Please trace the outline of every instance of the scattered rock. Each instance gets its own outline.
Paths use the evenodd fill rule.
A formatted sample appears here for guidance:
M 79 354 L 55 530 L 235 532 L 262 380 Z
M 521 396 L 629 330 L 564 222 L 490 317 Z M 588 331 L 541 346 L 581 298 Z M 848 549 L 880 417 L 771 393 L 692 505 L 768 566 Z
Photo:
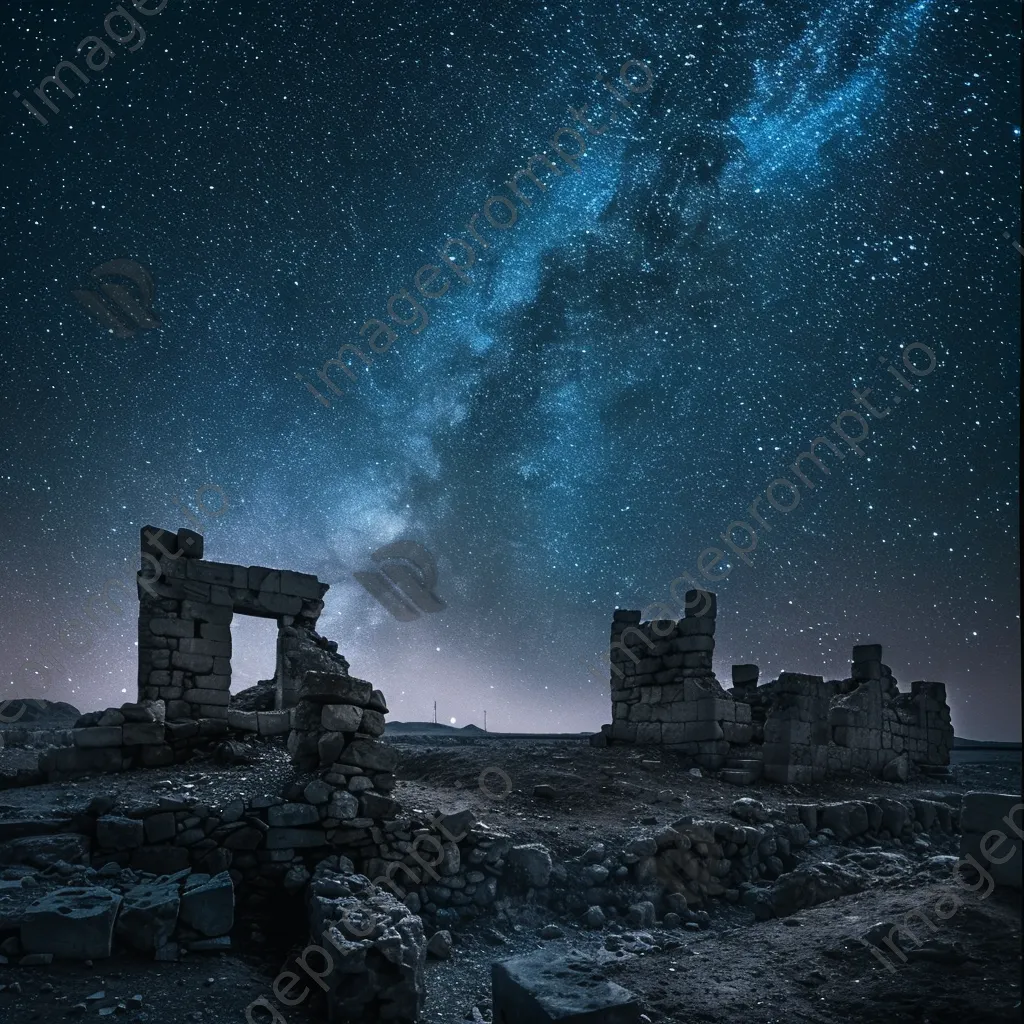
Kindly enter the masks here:
M 552 867 L 552 858 L 547 848 L 540 844 L 527 844 L 518 846 L 513 846 L 508 857 L 509 866 L 521 876 L 529 887 L 540 888 L 548 886 L 550 880 Z
M 452 950 L 452 936 L 450 932 L 442 929 L 434 933 L 427 942 L 426 947 L 427 953 L 431 956 L 437 959 L 447 959 L 451 956 Z
M 753 798 L 742 798 L 735 801 L 729 810 L 733 816 L 749 823 L 763 823 L 769 821 L 769 812 L 763 803 Z

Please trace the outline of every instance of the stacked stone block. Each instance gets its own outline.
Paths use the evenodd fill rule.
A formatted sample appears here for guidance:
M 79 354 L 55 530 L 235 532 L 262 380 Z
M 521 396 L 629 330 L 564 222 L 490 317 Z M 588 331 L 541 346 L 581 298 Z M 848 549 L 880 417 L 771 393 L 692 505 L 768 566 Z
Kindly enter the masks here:
M 882 648 L 878 645 L 855 646 L 850 680 L 844 681 L 841 688 L 846 691 L 833 700 L 829 718 L 834 746 L 830 753 L 830 771 L 846 771 L 855 768 L 894 778 L 905 778 L 910 764 L 935 768 L 948 765 L 953 732 L 943 683 L 917 681 L 912 683 L 910 694 L 901 693 L 888 667 L 881 662 Z
M 907 779 L 912 764 L 936 774 L 948 764 L 953 735 L 943 683 L 914 682 L 910 694 L 901 694 L 890 669 L 882 661 L 881 645 L 865 644 L 855 646 L 849 679 L 826 682 L 822 677 L 788 672 L 760 687 L 758 665 L 733 665 L 731 691 L 720 687 L 712 668 L 716 615 L 715 595 L 698 590 L 686 594 L 687 614 L 683 619 L 642 622 L 640 612 L 620 610 L 613 615 L 610 656 L 613 723 L 603 726 L 599 741 L 660 745 L 690 755 L 699 765 L 714 770 L 728 768 L 727 781 L 746 785 L 762 776 L 774 782 L 805 783 L 820 781 L 828 774 L 864 770 L 897 782 Z
M 70 745 L 48 750 L 40 756 L 39 768 L 52 780 L 89 772 L 117 772 L 137 767 L 162 767 L 175 763 L 176 754 L 167 734 L 164 704 L 158 700 L 139 703 L 125 703 L 120 707 L 85 714 L 77 720 L 70 736 Z
M 771 690 L 771 708 L 765 719 L 763 734 L 763 775 L 770 781 L 788 783 L 805 783 L 819 781 L 825 777 L 828 765 L 828 745 L 831 738 L 829 727 L 829 709 L 832 690 L 822 677 L 785 672 L 774 683 L 768 684 Z
M 749 709 L 732 701 L 716 679 L 712 667 L 717 606 L 714 594 L 693 590 L 686 594 L 687 613 L 682 620 L 657 620 L 643 624 L 639 612 L 622 610 L 614 613 L 611 640 L 612 697 L 614 721 L 608 733 L 610 740 L 663 745 L 691 755 L 698 763 L 710 768 L 720 768 L 732 745 L 749 743 L 751 731 Z
M 370 828 L 376 819 L 393 817 L 399 806 L 389 796 L 395 785 L 396 750 L 382 741 L 387 707 L 383 692 L 373 689 L 370 683 L 347 675 L 311 671 L 306 673 L 298 692 L 298 702 L 291 710 L 291 728 L 288 739 L 288 750 L 294 764 L 302 771 L 317 771 L 324 782 L 333 792 L 326 805 L 326 816 L 345 829 L 348 842 L 366 846 L 368 838 L 360 831 Z
M 139 576 L 139 698 L 165 700 L 169 719 L 227 719 L 231 680 L 231 622 L 235 612 L 276 619 L 281 630 L 293 630 L 278 641 L 277 709 L 285 709 L 293 705 L 301 671 L 310 668 L 310 651 L 345 662 L 312 630 L 322 610 L 327 586 L 311 575 L 257 566 L 243 566 L 202 560 L 202 537 L 184 529 L 175 534 L 153 527 L 143 527 L 141 547 L 142 566 Z
M 426 943 L 422 921 L 392 895 L 379 889 L 368 878 L 354 873 L 351 865 L 335 858 L 319 864 L 310 886 L 309 901 L 310 930 L 315 943 L 325 950 L 331 962 L 321 968 L 330 1021 L 392 1021 L 396 1024 L 412 1024 L 420 1018 L 426 995 L 425 977 Z

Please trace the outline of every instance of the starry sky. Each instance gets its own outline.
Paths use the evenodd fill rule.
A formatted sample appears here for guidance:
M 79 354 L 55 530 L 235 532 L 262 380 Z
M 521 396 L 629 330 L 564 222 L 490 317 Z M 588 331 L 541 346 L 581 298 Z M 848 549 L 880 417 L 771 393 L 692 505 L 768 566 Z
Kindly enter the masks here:
M 332 585 L 319 629 L 339 643 L 355 674 L 385 689 L 395 719 L 474 722 L 496 730 L 591 731 L 610 718 L 607 671 L 600 666 L 613 609 L 664 606 L 673 580 L 709 565 L 720 601 L 715 671 L 727 681 L 731 663 L 757 662 L 765 680 L 784 670 L 845 677 L 853 643 L 879 642 L 898 681 L 944 680 L 959 735 L 1020 739 L 1018 463 L 1019 357 L 1019 5 L 951 0 L 481 3 L 309 2 L 150 0 L 134 25 L 98 0 L 45 4 L 11 0 L 1 17 L 0 286 L 3 586 L 0 590 L 0 696 L 43 696 L 97 709 L 135 697 L 134 573 L 141 525 L 200 529 L 209 559 L 311 571 Z M 353 577 L 383 544 L 414 540 L 435 556 L 441 610 L 399 622 Z M 113 259 L 133 259 L 153 275 L 152 326 L 113 333 L 71 293 L 97 287 L 89 271 Z M 863 413 L 871 435 L 780 510 L 763 496 L 802 451 L 847 409 Z M 480 212 L 518 167 L 574 124 L 587 151 L 526 202 L 492 204 L 496 228 Z M 466 239 L 475 213 L 474 267 L 442 271 L 421 316 L 390 302 L 452 237 Z M 328 390 L 315 373 L 372 318 L 390 324 L 398 339 Z M 273 672 L 273 623 L 235 619 L 235 690 Z M 45 124 L 21 103 L 61 61 L 90 57 L 87 84 L 67 70 Z M 729 552 L 721 535 L 761 494 L 764 523 L 749 556 Z M 870 387 L 877 420 L 853 400 Z

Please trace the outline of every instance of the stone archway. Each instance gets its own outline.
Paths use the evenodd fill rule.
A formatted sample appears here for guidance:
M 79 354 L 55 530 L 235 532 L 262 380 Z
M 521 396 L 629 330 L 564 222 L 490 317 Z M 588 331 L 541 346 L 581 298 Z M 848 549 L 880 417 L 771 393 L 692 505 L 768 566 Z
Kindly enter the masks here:
M 244 566 L 203 560 L 203 537 L 189 530 L 168 531 L 148 526 L 141 530 L 141 569 L 139 573 L 138 680 L 139 700 L 164 700 L 169 720 L 208 718 L 227 720 L 230 701 L 232 640 L 229 626 L 236 614 L 274 619 L 278 630 L 275 672 L 275 709 L 284 711 L 296 703 L 299 684 L 308 670 L 347 675 L 348 663 L 337 651 L 337 645 L 314 631 L 329 585 L 312 575 L 258 566 Z

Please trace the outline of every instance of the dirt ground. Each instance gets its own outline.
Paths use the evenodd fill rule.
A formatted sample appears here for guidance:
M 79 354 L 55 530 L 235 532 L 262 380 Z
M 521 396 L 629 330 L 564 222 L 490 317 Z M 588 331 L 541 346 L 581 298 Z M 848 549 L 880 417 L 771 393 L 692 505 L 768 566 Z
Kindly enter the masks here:
M 956 837 L 935 835 L 919 853 L 917 866 L 860 892 L 804 911 L 788 919 L 755 923 L 752 912 L 721 899 L 711 902 L 711 927 L 633 932 L 615 923 L 600 931 L 587 931 L 577 920 L 513 897 L 500 902 L 497 915 L 457 932 L 451 960 L 428 962 L 427 1024 L 489 1019 L 491 963 L 543 947 L 553 955 L 577 952 L 601 959 L 608 978 L 637 993 L 644 1013 L 653 1024 L 766 1024 L 785 1021 L 931 1024 L 1020 1020 L 1021 894 L 998 889 L 986 899 L 957 888 L 960 904 L 945 921 L 934 912 L 954 887 L 924 868 L 928 855 L 956 853 Z M 937 797 L 974 789 L 1020 792 L 1020 759 L 957 765 L 950 780 L 895 785 L 864 777 L 818 787 L 759 784 L 741 789 L 690 773 L 682 759 L 623 747 L 596 749 L 581 741 L 486 738 L 467 743 L 403 738 L 396 795 L 406 808 L 449 811 L 467 806 L 517 842 L 542 842 L 559 861 L 576 859 L 596 841 L 615 848 L 681 816 L 724 818 L 738 796 L 755 796 L 770 806 L 883 795 Z M 160 1024 L 240 1022 L 259 995 L 270 997 L 273 980 L 294 944 L 303 942 L 301 906 L 240 906 L 234 951 L 228 954 L 195 954 L 178 964 L 161 964 L 127 956 L 89 966 L 0 967 L 0 1022 L 63 1021 L 77 1014 Z M 116 791 L 133 798 L 190 793 L 210 802 L 235 793 L 262 791 L 293 776 L 284 756 L 270 750 L 259 768 L 217 766 L 209 762 L 0 792 L 0 814 L 28 808 L 39 814 L 80 807 L 93 796 Z M 924 910 L 937 927 L 921 935 L 928 940 L 906 963 L 878 961 L 854 936 L 915 909 Z M 316 999 L 293 1010 L 253 1011 L 251 1021 L 285 1020 L 290 1024 L 327 1020 Z M 863 847 L 805 849 L 806 859 L 840 858 L 864 853 Z M 0 760 L 23 763 L 29 752 L 6 750 Z M 562 937 L 544 940 L 539 929 L 556 924 Z M 553 786 L 553 796 L 533 796 L 534 785 Z

